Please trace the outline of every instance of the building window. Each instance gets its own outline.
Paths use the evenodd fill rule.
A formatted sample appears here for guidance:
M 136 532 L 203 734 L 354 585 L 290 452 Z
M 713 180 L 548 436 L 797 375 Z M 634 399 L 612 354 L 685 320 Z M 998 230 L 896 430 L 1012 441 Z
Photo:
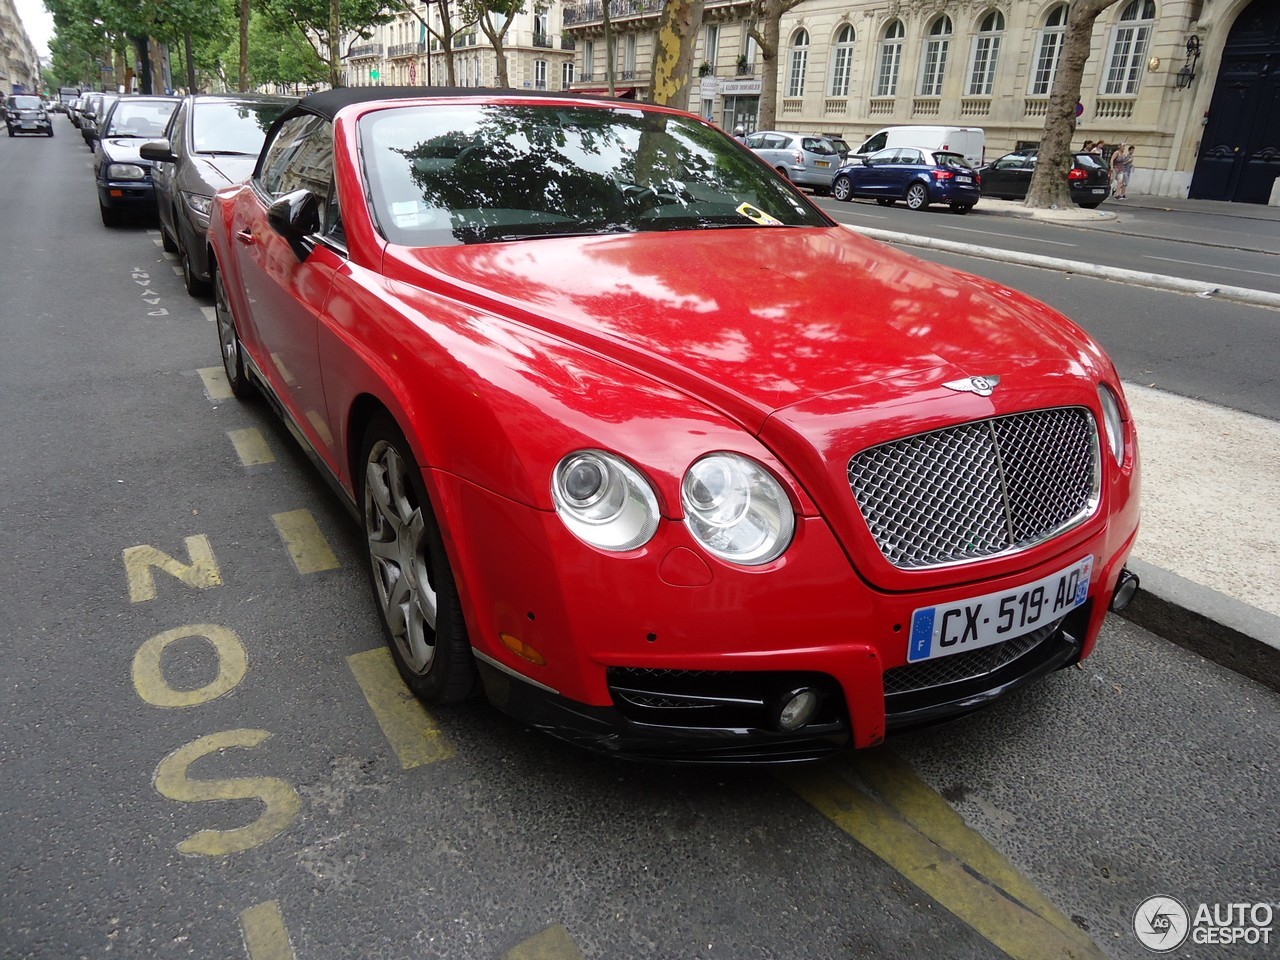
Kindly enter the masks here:
M 714 67 L 717 62 L 718 56 L 719 26 L 716 24 L 707 24 L 704 29 L 704 42 L 703 61 L 710 64 Z
M 807 65 L 809 38 L 807 31 L 801 29 L 796 32 L 792 39 L 792 48 L 790 56 L 790 65 L 788 73 L 787 96 L 793 98 L 802 97 L 804 88 Z
M 547 61 L 543 60 L 534 60 L 534 88 L 540 90 L 547 90 Z
M 621 79 L 630 81 L 635 79 L 637 39 L 635 34 L 628 34 L 623 43 L 620 67 Z
M 951 19 L 947 16 L 943 15 L 935 19 L 930 27 L 925 45 L 920 79 L 919 92 L 921 96 L 941 96 L 942 87 L 952 29 Z
M 561 89 L 568 90 L 574 82 L 575 76 L 575 64 L 571 61 L 566 61 L 562 63 L 562 76 Z
M 906 34 L 901 20 L 894 20 L 888 25 L 881 43 L 875 97 L 895 96 L 897 91 L 899 72 L 901 64 L 903 39 Z
M 594 76 L 594 41 L 586 41 L 583 45 L 583 68 L 582 79 L 585 81 L 591 81 Z
M 845 97 L 849 96 L 851 68 L 854 50 L 855 32 L 851 26 L 845 25 L 838 34 L 835 43 L 829 90 L 830 97 Z
M 1124 9 L 1114 34 L 1103 92 L 1111 95 L 1137 93 L 1143 65 L 1156 11 L 1154 0 L 1133 0 Z
M 1054 8 L 1049 13 L 1042 29 L 1029 93 L 1035 96 L 1047 96 L 1051 91 L 1062 51 L 1068 5 L 1064 3 Z
M 980 23 L 979 30 L 974 42 L 968 94 L 972 96 L 988 96 L 992 94 L 1002 34 L 1005 26 L 1003 15 L 997 11 L 991 11 Z

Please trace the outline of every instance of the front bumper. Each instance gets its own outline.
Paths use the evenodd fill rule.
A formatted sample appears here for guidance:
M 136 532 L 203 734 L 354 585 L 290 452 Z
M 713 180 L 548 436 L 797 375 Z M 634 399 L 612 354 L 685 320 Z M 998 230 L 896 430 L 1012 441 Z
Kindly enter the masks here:
M 883 741 L 887 733 L 968 713 L 1091 652 L 1137 532 L 1136 504 L 1028 552 L 1015 570 L 1001 576 L 902 593 L 876 589 L 854 570 L 824 521 L 802 518 L 791 550 L 771 566 L 749 570 L 704 561 L 681 525 L 669 522 L 638 556 L 601 558 L 572 537 L 554 515 L 507 501 L 451 475 L 425 473 L 447 530 L 468 532 L 448 542 L 487 696 L 499 708 L 555 736 L 594 750 L 637 759 L 705 763 L 794 762 L 818 759 L 849 745 L 866 748 Z M 907 643 L 914 610 L 1032 583 L 1089 554 L 1095 563 L 1087 601 L 1029 642 L 1014 640 L 955 656 L 908 665 Z M 780 700 L 799 686 L 818 691 L 822 707 L 808 724 L 790 733 L 778 724 Z M 542 653 L 547 663 L 535 667 L 503 646 L 503 634 Z M 518 545 L 499 561 L 484 549 L 492 543 Z M 937 678 L 928 674 L 938 663 L 954 669 L 970 656 L 974 660 Z
M 156 203 L 153 182 L 149 179 L 143 180 L 98 182 L 97 186 L 100 203 L 106 208 L 135 209 L 155 209 Z
M 6 119 L 6 126 L 15 134 L 22 133 L 47 135 L 52 129 L 52 122 L 48 119 L 25 119 Z

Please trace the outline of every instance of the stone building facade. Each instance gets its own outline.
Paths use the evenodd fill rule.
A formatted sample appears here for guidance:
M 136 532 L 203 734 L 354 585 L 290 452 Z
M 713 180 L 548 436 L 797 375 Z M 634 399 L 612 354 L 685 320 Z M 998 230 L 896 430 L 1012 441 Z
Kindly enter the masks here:
M 42 91 L 39 60 L 34 46 L 11 0 L 0 0 L 0 93 L 5 95 L 15 92 L 38 93 Z
M 985 129 L 988 159 L 1041 138 L 1068 5 L 1062 0 L 804 0 L 782 19 L 777 69 L 777 128 L 840 134 L 855 145 L 883 126 L 906 123 L 981 126 Z M 1078 105 L 1078 138 L 1135 145 L 1137 162 L 1129 190 L 1160 195 L 1280 203 L 1275 184 L 1280 176 L 1280 3 L 1275 0 L 1119 0 L 1096 21 Z M 708 0 L 695 58 L 699 72 L 686 107 L 730 129 L 739 124 L 754 129 L 764 65 L 747 32 L 750 4 L 743 0 Z M 646 98 L 652 73 L 653 37 L 663 0 L 579 0 L 564 11 L 565 32 L 573 38 L 578 60 L 576 89 L 600 90 L 606 63 L 602 2 L 611 2 L 616 92 Z

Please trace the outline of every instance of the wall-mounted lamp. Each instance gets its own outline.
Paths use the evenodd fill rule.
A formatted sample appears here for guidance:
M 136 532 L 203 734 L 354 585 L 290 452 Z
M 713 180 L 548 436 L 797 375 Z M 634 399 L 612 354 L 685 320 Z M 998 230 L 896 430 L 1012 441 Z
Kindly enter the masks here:
M 1198 36 L 1192 35 L 1187 39 L 1185 47 L 1186 51 L 1186 59 L 1183 66 L 1176 75 L 1176 83 L 1178 88 L 1184 89 L 1189 87 L 1196 76 L 1196 66 L 1200 53 L 1200 41 Z

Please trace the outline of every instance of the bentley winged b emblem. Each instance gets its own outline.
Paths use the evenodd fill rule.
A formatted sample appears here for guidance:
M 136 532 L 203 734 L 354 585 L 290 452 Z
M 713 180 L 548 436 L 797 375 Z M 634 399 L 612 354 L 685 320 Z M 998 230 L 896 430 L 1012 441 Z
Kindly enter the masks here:
M 959 392 L 970 392 L 982 397 L 991 396 L 1002 377 L 995 375 L 987 375 L 985 376 L 974 376 L 944 383 L 943 387 Z

